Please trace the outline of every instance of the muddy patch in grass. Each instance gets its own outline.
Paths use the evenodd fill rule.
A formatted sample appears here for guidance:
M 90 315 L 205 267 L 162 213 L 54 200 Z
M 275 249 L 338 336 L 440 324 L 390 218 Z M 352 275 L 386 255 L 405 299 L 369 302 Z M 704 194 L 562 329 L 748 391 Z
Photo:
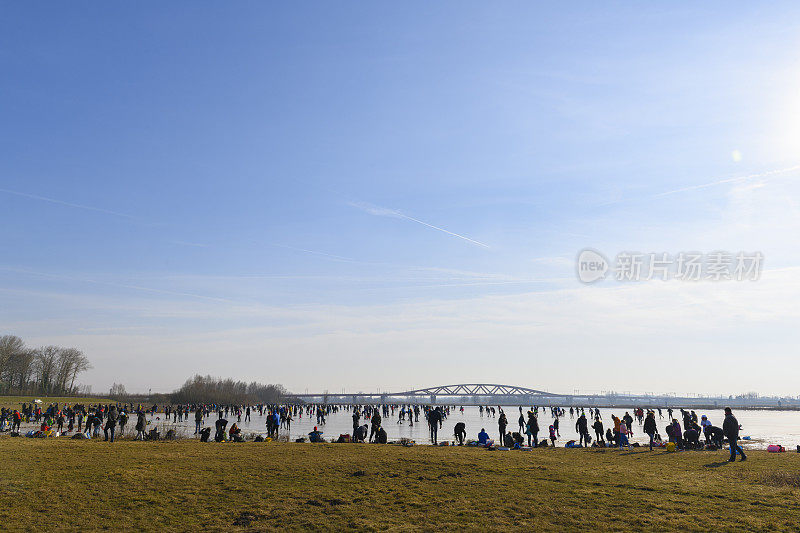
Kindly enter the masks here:
M 800 472 L 777 471 L 763 473 L 761 476 L 760 482 L 765 485 L 776 487 L 785 487 L 800 488 Z
M 238 526 L 249 526 L 253 523 L 263 519 L 266 517 L 264 515 L 247 511 L 244 511 L 234 518 L 233 525 Z

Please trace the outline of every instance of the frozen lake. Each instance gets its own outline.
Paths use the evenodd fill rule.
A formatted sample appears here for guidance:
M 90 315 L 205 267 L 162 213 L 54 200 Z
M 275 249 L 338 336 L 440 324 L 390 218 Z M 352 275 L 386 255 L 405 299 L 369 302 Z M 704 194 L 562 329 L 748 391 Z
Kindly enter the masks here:
M 734 414 L 742 427 L 740 436 L 751 436 L 751 441 L 741 441 L 742 446 L 764 448 L 768 444 L 781 444 L 789 451 L 794 451 L 800 442 L 800 411 L 761 411 L 735 410 Z M 495 417 L 480 414 L 479 407 L 465 407 L 462 414 L 458 407 L 452 408 L 439 433 L 439 440 L 453 441 L 453 428 L 457 422 L 465 422 L 468 439 L 474 439 L 483 427 L 494 440 L 499 437 L 498 421 L 499 411 Z M 410 426 L 409 421 L 399 422 L 399 410 L 395 410 L 394 415 L 384 419 L 382 424 L 387 433 L 389 441 L 407 438 L 422 444 L 430 444 L 427 423 L 420 412 L 420 422 Z M 326 418 L 326 423 L 318 425 L 326 440 L 335 439 L 341 434 L 352 434 L 352 411 L 340 408 L 338 412 L 329 414 Z M 291 426 L 291 431 L 281 430 L 280 435 L 287 436 L 292 440 L 301 436 L 305 437 L 317 425 L 316 416 L 309 417 L 304 411 L 302 417 L 295 416 Z M 192 438 L 194 431 L 194 416 L 190 414 L 190 420 L 180 423 L 165 423 L 163 412 L 149 418 L 163 432 L 173 427 L 182 435 Z M 574 426 L 578 416 L 572 419 L 567 411 L 566 416 L 560 418 L 560 437 L 556 445 L 561 446 L 570 440 L 579 438 Z M 251 433 L 266 435 L 265 418 L 254 411 L 251 422 L 241 421 L 239 425 L 246 436 Z M 628 411 L 633 415 L 632 409 L 610 409 L 600 408 L 604 427 L 613 426 L 611 414 L 621 417 Z M 519 408 L 507 405 L 504 409 L 509 422 L 508 431 L 518 431 Z M 721 427 L 724 417 L 723 410 L 696 410 L 698 417 L 706 414 L 714 425 Z M 547 428 L 553 421 L 548 408 L 545 412 L 539 411 L 540 439 L 547 436 Z M 634 420 L 632 442 L 647 443 L 648 439 L 638 422 Z M 662 437 L 666 439 L 664 429 L 668 422 L 668 412 L 663 408 L 663 418 L 659 418 L 656 410 L 656 421 Z M 217 418 L 216 413 L 204 419 L 204 425 L 213 426 Z M 135 425 L 135 415 L 130 420 L 126 433 L 130 432 Z M 227 418 L 229 424 L 236 421 L 236 416 L 231 414 Z M 676 409 L 673 414 L 681 423 L 680 411 Z M 523 407 L 523 412 L 527 412 L 530 407 Z M 590 433 L 594 438 L 594 432 L 590 429 Z M 589 418 L 588 408 L 585 415 Z

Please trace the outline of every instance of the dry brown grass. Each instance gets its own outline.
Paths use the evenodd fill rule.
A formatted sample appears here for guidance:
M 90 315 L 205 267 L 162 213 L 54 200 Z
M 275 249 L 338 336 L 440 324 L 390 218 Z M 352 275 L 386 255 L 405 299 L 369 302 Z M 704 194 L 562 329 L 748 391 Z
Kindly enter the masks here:
M 800 455 L 750 452 L 748 462 L 728 464 L 726 452 L 597 451 L 591 450 L 544 449 L 527 452 L 491 452 L 474 448 L 404 447 L 354 444 L 202 443 L 187 440 L 167 442 L 106 442 L 2 437 L 0 443 L 3 468 L 0 478 L 0 523 L 4 529 L 211 531 L 236 530 L 493 530 L 497 529 L 565 531 L 586 530 L 775 530 L 796 531 L 800 516 L 795 472 L 800 471 Z

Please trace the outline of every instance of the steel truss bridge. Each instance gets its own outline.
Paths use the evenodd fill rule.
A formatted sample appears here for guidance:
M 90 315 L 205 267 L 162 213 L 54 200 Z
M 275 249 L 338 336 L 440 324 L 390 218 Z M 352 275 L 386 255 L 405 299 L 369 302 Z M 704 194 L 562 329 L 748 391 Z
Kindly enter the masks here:
M 495 384 L 471 383 L 438 386 L 399 392 L 351 393 L 320 393 L 288 394 L 284 397 L 290 402 L 357 405 L 366 404 L 435 404 L 466 405 L 525 405 L 552 406 L 617 407 L 627 406 L 636 407 L 662 407 L 673 406 L 722 408 L 725 404 L 737 407 L 766 408 L 800 408 L 800 400 L 796 399 L 763 398 L 757 399 L 722 397 L 686 397 L 651 395 L 640 395 L 609 393 L 605 394 L 559 394 L 518 386 Z
M 433 404 L 440 400 L 446 403 L 456 403 L 466 405 L 482 405 L 496 403 L 527 403 L 544 402 L 548 399 L 555 401 L 564 399 L 564 395 L 555 395 L 544 391 L 510 385 L 492 384 L 454 384 L 398 392 L 364 393 L 338 393 L 288 394 L 287 398 L 313 403 L 348 404 L 383 403 L 418 403 Z
M 566 404 L 585 405 L 595 405 L 591 396 L 554 394 L 545 391 L 511 385 L 473 383 L 438 386 L 399 392 L 351 393 L 323 393 L 289 394 L 286 399 L 314 403 L 337 404 L 365 404 L 369 403 L 388 404 L 434 404 L 438 403 L 468 405 L 562 405 Z

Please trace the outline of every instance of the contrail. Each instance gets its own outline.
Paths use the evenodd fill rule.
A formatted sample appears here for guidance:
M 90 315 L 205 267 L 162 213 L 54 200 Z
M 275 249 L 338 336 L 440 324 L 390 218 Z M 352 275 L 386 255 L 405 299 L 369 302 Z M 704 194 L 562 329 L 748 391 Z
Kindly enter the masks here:
M 796 165 L 791 167 L 742 176 L 732 177 L 718 180 L 699 185 L 689 186 L 659 193 L 654 195 L 654 197 L 660 197 L 695 190 L 703 189 L 728 183 L 732 183 L 781 174 L 789 173 L 795 171 L 800 170 L 800 165 Z
M 363 203 L 349 202 L 351 206 L 358 208 L 370 214 L 377 216 L 384 216 L 405 219 L 456 237 L 481 247 L 488 249 L 491 248 L 486 244 L 465 236 L 428 223 L 410 216 L 406 215 L 399 211 Z
M 459 238 L 482 247 L 489 249 L 489 246 L 483 243 L 459 234 L 452 232 L 440 227 L 433 225 L 412 217 L 402 214 L 398 214 L 399 217 L 418 223 L 431 228 L 445 233 Z
M 11 190 L 0 188 L 0 192 L 27 198 L 48 202 L 73 208 L 87 210 L 111 215 L 131 219 L 135 219 L 134 216 L 109 210 L 95 207 L 72 203 L 52 198 Z

